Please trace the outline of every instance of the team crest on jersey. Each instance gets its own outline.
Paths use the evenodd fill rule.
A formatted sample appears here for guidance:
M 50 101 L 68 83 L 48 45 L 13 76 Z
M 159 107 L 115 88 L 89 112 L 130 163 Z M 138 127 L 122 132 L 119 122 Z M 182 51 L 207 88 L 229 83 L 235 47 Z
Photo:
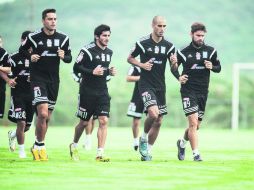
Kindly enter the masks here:
M 196 54 L 196 59 L 199 60 L 200 60 L 201 56 L 201 55 L 198 51 Z
M 208 52 L 207 51 L 203 51 L 203 56 L 201 57 L 205 58 L 208 58 Z
M 106 61 L 108 61 L 109 63 L 110 59 L 110 55 L 108 53 L 106 56 Z
M 157 55 L 159 52 L 159 47 L 157 46 L 155 46 L 154 51 Z
M 161 53 L 164 54 L 166 53 L 166 47 L 162 46 L 161 47 Z
M 47 39 L 47 47 L 52 47 L 52 40 L 51 39 Z
M 54 46 L 59 46 L 60 44 L 60 40 L 58 39 L 54 39 Z
M 25 67 L 29 67 L 29 60 L 27 59 L 25 59 Z
M 101 61 L 105 62 L 105 54 L 102 53 L 101 56 Z
M 81 51 L 76 60 L 77 64 L 78 63 L 83 59 L 84 53 L 82 52 Z

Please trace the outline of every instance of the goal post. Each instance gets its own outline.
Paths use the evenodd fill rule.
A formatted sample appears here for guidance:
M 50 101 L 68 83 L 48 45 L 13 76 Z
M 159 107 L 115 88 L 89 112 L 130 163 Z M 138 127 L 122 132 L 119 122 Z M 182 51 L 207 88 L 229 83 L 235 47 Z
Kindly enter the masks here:
M 235 63 L 234 65 L 233 63 L 232 83 L 233 87 L 232 88 L 232 111 L 231 126 L 232 130 L 238 130 L 239 124 L 239 90 L 240 72 L 242 70 L 254 70 L 254 63 Z

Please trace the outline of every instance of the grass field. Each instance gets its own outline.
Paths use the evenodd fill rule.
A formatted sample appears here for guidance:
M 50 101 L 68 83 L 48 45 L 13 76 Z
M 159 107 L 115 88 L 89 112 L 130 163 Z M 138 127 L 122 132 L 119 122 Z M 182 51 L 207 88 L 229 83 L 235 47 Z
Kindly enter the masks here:
M 184 129 L 176 129 L 162 128 L 160 135 L 153 149 L 153 162 L 141 162 L 139 154 L 131 148 L 132 143 L 131 132 L 129 128 L 109 128 L 106 153 L 111 157 L 111 162 L 107 163 L 101 163 L 95 162 L 96 145 L 96 134 L 93 135 L 93 148 L 90 152 L 82 149 L 81 142 L 79 146 L 81 161 L 77 162 L 70 161 L 68 146 L 72 139 L 73 133 L 73 128 L 51 127 L 48 132 L 46 143 L 49 156 L 49 162 L 33 162 L 32 157 L 29 153 L 29 148 L 33 142 L 33 138 L 34 128 L 27 133 L 26 146 L 26 150 L 28 154 L 28 158 L 23 160 L 18 159 L 17 151 L 14 153 L 8 152 L 7 133 L 10 128 L 0 128 L 0 189 L 3 190 L 54 190 L 59 189 L 64 190 L 70 189 L 74 190 L 89 189 L 93 190 L 100 189 L 126 189 L 130 190 L 139 189 L 145 189 L 196 190 L 239 190 L 254 189 L 254 147 L 252 142 L 254 130 L 242 130 L 238 132 L 234 132 L 227 130 L 203 129 L 199 131 L 200 139 L 200 148 L 204 162 L 198 163 L 192 161 L 190 147 L 188 147 L 186 160 L 182 162 L 178 161 L 176 157 L 176 140 L 182 133 Z

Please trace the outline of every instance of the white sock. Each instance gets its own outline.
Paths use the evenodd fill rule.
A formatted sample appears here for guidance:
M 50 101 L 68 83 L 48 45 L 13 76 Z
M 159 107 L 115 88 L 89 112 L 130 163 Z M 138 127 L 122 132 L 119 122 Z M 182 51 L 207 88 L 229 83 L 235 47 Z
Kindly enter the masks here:
M 199 153 L 198 149 L 194 149 L 193 152 L 193 156 L 195 156 L 199 155 Z
M 181 148 L 185 148 L 186 146 L 187 141 L 185 139 L 181 138 L 180 141 L 180 146 Z
M 86 135 L 85 140 L 85 144 L 90 143 L 91 143 L 91 138 L 92 138 L 91 134 L 87 134 L 89 135 Z
M 73 147 L 76 148 L 78 147 L 78 143 L 74 143 L 73 141 Z
M 98 148 L 97 151 L 97 156 L 103 156 L 104 152 L 104 148 Z
M 12 137 L 10 138 L 16 138 L 16 131 L 12 131 L 10 136 Z
M 25 148 L 24 144 L 20 144 L 22 145 L 17 145 L 19 146 L 19 150 L 20 152 L 24 152 Z
M 152 146 L 154 146 L 148 143 L 148 153 L 151 154 L 152 150 Z
M 139 144 L 139 139 L 138 138 L 134 138 L 133 143 L 134 146 L 138 146 Z
M 143 132 L 142 136 L 141 137 L 142 139 L 146 139 L 146 141 L 148 137 L 148 133 Z

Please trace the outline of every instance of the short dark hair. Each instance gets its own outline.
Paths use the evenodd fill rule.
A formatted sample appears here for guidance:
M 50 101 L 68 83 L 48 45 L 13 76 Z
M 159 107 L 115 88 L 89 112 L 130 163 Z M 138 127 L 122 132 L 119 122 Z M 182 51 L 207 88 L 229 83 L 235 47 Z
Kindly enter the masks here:
M 103 33 L 102 32 L 106 31 L 110 31 L 111 33 L 110 28 L 108 25 L 102 24 L 98 26 L 97 26 L 94 31 L 94 35 L 99 36 Z
M 54 9 L 45 9 L 42 13 L 42 18 L 44 21 L 45 17 L 46 19 L 47 13 L 56 13 L 56 10 Z
M 206 28 L 204 24 L 200 22 L 196 22 L 192 24 L 191 27 L 191 33 L 193 33 L 200 30 L 206 32 L 207 32 Z
M 31 34 L 31 31 L 30 31 L 24 31 L 21 36 L 21 39 L 25 40 L 28 36 L 30 32 Z

